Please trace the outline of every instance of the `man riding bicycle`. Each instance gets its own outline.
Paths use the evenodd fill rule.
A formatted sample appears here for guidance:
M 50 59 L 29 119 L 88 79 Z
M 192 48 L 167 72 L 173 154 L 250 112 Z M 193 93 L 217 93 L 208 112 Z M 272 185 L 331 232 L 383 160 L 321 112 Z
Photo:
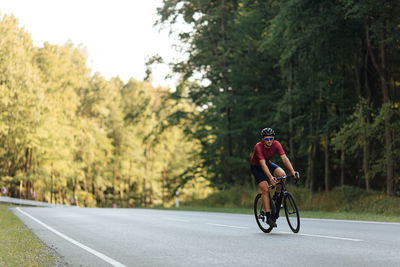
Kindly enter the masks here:
M 284 170 L 270 160 L 276 152 L 278 153 L 286 167 L 287 167 L 294 177 L 298 179 L 300 178 L 299 173 L 294 170 L 290 161 L 286 155 L 280 143 L 274 139 L 275 133 L 273 129 L 269 128 L 264 128 L 260 134 L 262 140 L 255 145 L 253 154 L 250 162 L 251 166 L 251 170 L 261 191 L 262 196 L 261 197 L 265 212 L 266 212 L 267 224 L 272 227 L 276 227 L 276 220 L 279 216 L 279 210 L 282 200 L 281 192 L 282 186 L 276 184 L 274 177 L 279 177 L 287 175 Z M 276 214 L 271 214 L 270 202 L 269 199 L 269 188 L 268 179 L 272 185 L 276 187 L 275 193 L 273 199 L 276 200 L 277 207 Z

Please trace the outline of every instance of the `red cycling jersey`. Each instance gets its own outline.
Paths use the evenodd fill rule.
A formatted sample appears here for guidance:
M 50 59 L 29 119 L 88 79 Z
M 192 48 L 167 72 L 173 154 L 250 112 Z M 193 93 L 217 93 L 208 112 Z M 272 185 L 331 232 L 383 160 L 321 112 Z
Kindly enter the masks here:
M 274 140 L 274 141 L 270 148 L 266 148 L 263 143 L 264 142 L 260 142 L 255 145 L 253 154 L 250 161 L 251 165 L 261 166 L 260 165 L 260 160 L 265 160 L 267 164 L 276 152 L 281 156 L 285 154 L 281 144 L 278 141 Z

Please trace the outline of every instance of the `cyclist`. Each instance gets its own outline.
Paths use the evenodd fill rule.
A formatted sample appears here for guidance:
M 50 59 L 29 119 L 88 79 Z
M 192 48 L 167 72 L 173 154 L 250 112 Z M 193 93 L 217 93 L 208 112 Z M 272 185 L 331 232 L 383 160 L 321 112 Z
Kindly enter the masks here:
M 268 190 L 269 192 L 269 186 L 268 181 L 274 186 L 276 186 L 276 182 L 275 177 L 285 176 L 286 174 L 284 170 L 270 160 L 276 152 L 278 153 L 286 167 L 288 168 L 291 173 L 295 178 L 299 179 L 299 173 L 294 170 L 290 161 L 286 155 L 280 143 L 274 139 L 275 133 L 273 129 L 269 128 L 264 128 L 260 134 L 262 140 L 255 145 L 253 154 L 250 162 L 251 166 L 251 170 L 262 193 L 262 201 L 266 214 L 264 214 L 267 219 L 267 224 L 273 227 L 276 227 L 276 220 L 279 215 L 279 210 L 281 205 L 282 197 L 280 194 L 281 190 L 281 184 L 276 187 L 275 194 L 273 198 L 276 202 L 277 207 L 276 214 L 271 214 Z

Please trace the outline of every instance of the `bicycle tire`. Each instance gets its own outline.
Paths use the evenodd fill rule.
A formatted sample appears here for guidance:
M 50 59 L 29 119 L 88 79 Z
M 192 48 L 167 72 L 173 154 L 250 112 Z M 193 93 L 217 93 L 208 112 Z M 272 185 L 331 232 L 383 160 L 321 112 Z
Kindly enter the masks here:
M 294 233 L 298 233 L 300 229 L 300 217 L 297 206 L 295 202 L 294 198 L 288 191 L 284 197 L 283 204 L 286 218 L 289 226 Z M 295 216 L 292 215 L 296 214 L 295 215 Z
M 261 216 L 261 211 L 265 211 L 264 210 L 261 197 L 261 193 L 260 193 L 255 197 L 254 206 L 254 213 L 257 224 L 261 230 L 265 233 L 268 233 L 272 231 L 273 227 L 269 226 L 266 222 L 266 218 L 265 216 Z M 270 203 L 272 202 L 270 197 Z

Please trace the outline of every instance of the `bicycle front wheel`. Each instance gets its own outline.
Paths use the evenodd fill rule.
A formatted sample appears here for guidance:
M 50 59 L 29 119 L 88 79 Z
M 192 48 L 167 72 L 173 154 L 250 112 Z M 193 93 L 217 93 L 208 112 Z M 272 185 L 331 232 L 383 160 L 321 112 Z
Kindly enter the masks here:
M 297 206 L 293 197 L 290 193 L 286 193 L 284 197 L 284 199 L 283 204 L 286 218 L 289 226 L 294 233 L 298 233 L 300 228 L 300 218 Z
M 273 228 L 266 223 L 267 221 L 267 220 L 266 216 L 262 214 L 262 210 L 264 213 L 264 208 L 262 203 L 261 194 L 258 194 L 255 199 L 254 204 L 254 213 L 256 220 L 257 223 L 260 229 L 265 233 L 270 233 Z

